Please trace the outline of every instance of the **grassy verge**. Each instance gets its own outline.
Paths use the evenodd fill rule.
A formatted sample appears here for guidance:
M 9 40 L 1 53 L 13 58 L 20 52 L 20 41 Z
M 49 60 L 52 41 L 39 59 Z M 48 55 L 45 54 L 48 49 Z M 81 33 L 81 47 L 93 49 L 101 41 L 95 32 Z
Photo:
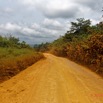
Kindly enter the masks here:
M 30 49 L 26 49 L 22 48 L 24 49 L 10 48 L 1 48 L 0 46 L 0 82 L 4 82 L 3 81 L 8 79 L 15 75 L 21 71 L 25 69 L 29 66 L 30 66 L 39 60 L 44 57 L 43 54 L 33 51 L 35 50 Z

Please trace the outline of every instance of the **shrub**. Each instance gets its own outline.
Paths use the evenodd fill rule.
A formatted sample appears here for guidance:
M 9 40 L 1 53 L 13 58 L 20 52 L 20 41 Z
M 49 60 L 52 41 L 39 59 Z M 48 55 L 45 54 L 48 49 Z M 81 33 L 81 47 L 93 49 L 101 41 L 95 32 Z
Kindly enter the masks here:
M 4 48 L 0 48 L 0 54 L 1 52 L 0 57 L 1 57 L 0 60 L 0 82 L 6 80 L 11 77 L 15 75 L 21 71 L 25 69 L 29 66 L 30 66 L 42 58 L 44 58 L 43 54 L 33 51 L 35 50 L 28 49 L 24 49 L 8 48 L 9 49 Z

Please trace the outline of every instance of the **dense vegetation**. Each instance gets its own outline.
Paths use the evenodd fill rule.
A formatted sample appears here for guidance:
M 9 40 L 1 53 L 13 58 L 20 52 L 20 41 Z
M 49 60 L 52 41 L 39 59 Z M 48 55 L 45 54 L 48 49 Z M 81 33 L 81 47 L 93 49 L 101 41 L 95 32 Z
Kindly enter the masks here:
M 78 18 L 76 22 L 71 22 L 71 26 L 70 30 L 66 32 L 64 36 L 63 36 L 51 43 L 42 44 L 37 46 L 36 45 L 36 50 L 43 51 L 49 51 L 49 52 L 54 54 L 58 56 L 62 56 L 67 57 L 72 60 L 79 63 L 80 64 L 87 66 L 92 70 L 97 73 L 103 76 L 103 24 L 101 21 L 100 23 L 95 25 L 91 25 L 91 21 L 90 20 L 86 20 L 82 18 L 79 19 Z
M 0 36 L 0 82 L 1 82 L 8 79 L 9 78 L 15 75 L 21 71 L 25 69 L 29 66 L 33 64 L 37 61 L 44 57 L 42 54 L 35 51 L 27 44 L 25 43 L 27 42 L 22 41 L 24 42 L 20 42 L 19 39 L 11 36 L 9 37 L 4 37 Z
M 4 37 L 0 36 L 0 47 L 4 47 L 2 48 L 6 47 L 10 47 L 21 48 L 29 48 L 31 47 L 27 44 L 26 43 L 25 41 L 20 42 L 19 39 L 20 38 L 16 38 L 12 36 L 6 37 Z

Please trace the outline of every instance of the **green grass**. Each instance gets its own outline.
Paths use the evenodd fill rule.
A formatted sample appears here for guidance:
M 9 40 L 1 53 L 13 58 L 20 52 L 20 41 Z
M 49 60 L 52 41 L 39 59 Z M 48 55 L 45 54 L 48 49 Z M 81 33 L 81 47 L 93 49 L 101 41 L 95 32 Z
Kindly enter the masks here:
M 44 57 L 43 54 L 36 52 L 32 49 L 26 49 L 28 48 L 24 49 L 26 48 L 19 49 L 15 48 L 1 48 L 0 46 L 0 81 L 2 81 L 6 80 L 11 77 L 15 75 L 21 71 L 25 69 L 29 66 L 30 66 L 39 60 Z
M 34 51 L 29 49 L 24 49 L 10 48 L 0 48 L 0 59 L 12 57 L 16 57 L 22 55 L 33 53 L 34 53 Z

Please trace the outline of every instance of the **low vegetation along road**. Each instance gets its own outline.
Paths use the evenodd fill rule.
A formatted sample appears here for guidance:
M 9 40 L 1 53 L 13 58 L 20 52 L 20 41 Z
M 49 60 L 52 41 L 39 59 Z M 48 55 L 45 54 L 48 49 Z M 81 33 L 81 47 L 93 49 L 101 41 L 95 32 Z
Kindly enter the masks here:
M 103 79 L 87 69 L 75 63 L 70 61 L 67 59 L 54 56 L 50 54 L 44 54 L 46 58 L 46 59 L 41 60 L 35 64 L 25 70 L 16 76 L 9 80 L 1 84 L 0 85 L 0 103 L 103 103 Z

